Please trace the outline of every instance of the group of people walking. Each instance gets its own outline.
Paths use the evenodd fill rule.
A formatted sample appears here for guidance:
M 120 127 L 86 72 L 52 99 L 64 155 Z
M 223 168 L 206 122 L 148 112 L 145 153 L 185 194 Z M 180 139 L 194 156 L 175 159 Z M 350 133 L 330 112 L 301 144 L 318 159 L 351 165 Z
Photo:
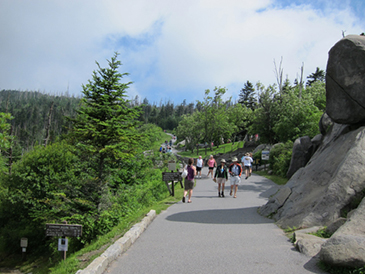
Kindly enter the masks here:
M 210 175 L 214 182 L 218 183 L 218 197 L 225 197 L 224 192 L 225 184 L 228 179 L 228 174 L 230 174 L 230 195 L 236 198 L 238 187 L 241 181 L 241 177 L 244 168 L 245 175 L 245 179 L 251 176 L 252 172 L 252 153 L 246 153 L 241 159 L 242 165 L 239 163 L 237 157 L 234 157 L 231 164 L 227 168 L 225 159 L 221 159 L 219 167 L 216 161 L 211 154 L 207 163 L 209 169 L 207 176 Z M 188 203 L 191 203 L 191 197 L 193 192 L 195 175 L 197 178 L 201 178 L 201 172 L 204 165 L 204 161 L 200 155 L 196 162 L 196 168 L 194 165 L 194 158 L 189 158 L 187 167 L 186 167 L 188 174 L 185 180 L 184 196 L 183 196 L 182 200 L 184 203 L 188 194 Z

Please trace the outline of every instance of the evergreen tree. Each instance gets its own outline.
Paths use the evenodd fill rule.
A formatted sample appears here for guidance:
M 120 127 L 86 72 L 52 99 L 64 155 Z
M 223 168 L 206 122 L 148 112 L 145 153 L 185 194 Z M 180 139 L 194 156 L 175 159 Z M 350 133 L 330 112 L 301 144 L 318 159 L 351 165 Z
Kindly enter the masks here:
M 239 94 L 239 100 L 238 102 L 242 105 L 253 110 L 254 110 L 257 104 L 257 100 L 255 97 L 255 90 L 252 83 L 248 81 L 244 84 L 244 88 L 242 88 Z
M 98 177 L 100 181 L 106 176 L 105 167 L 110 166 L 133 155 L 138 146 L 139 136 L 134 129 L 136 125 L 138 116 L 140 112 L 140 107 L 131 107 L 125 99 L 127 89 L 132 82 L 120 83 L 120 81 L 127 73 L 120 74 L 117 69 L 122 63 L 116 59 L 118 55 L 116 52 L 109 62 L 109 68 L 101 68 L 97 61 L 98 72 L 94 71 L 92 77 L 88 84 L 82 86 L 84 95 L 80 108 L 77 112 L 78 115 L 74 119 L 70 118 L 73 125 L 70 135 L 81 150 L 81 151 L 94 158 Z
M 324 82 L 325 80 L 325 72 L 318 67 L 317 67 L 315 72 L 311 74 L 307 77 L 308 80 L 306 84 L 307 86 L 311 86 L 314 82 L 319 81 Z

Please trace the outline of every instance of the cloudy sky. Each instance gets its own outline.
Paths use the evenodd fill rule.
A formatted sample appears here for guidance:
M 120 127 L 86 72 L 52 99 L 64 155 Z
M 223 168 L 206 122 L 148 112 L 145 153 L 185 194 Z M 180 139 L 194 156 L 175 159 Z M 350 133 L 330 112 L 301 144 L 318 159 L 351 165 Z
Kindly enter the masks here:
M 114 52 L 120 52 L 119 59 L 122 63 L 120 71 L 131 74 L 122 82 L 133 81 L 127 93 L 133 99 L 137 94 L 141 99 L 146 98 L 152 103 L 171 101 L 179 105 L 185 98 L 188 103 L 203 99 L 205 90 L 219 86 L 228 88 L 227 96 L 236 98 L 247 79 L 254 84 L 259 81 L 267 86 L 276 82 L 274 71 L 274 59 L 279 65 L 281 58 L 285 76 L 292 82 L 300 75 L 300 67 L 304 62 L 304 75 L 309 76 L 318 66 L 325 71 L 329 49 L 345 35 L 365 33 L 365 0 L 172 0 L 0 0 L 0 89 L 30 90 L 63 95 L 66 91 L 76 96 L 81 96 L 82 84 L 86 84 L 96 68 L 95 60 L 103 67 L 107 66 L 106 60 L 113 56 Z

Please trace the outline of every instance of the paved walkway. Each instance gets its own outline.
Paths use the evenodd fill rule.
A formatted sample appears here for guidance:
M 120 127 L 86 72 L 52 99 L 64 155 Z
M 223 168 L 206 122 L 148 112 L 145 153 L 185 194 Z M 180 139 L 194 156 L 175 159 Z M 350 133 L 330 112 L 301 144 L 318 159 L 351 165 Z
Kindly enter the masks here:
M 201 179 L 197 179 L 197 184 L 190 204 L 179 202 L 158 215 L 154 221 L 133 245 L 130 249 L 113 262 L 104 273 L 112 274 L 129 273 L 220 273 L 276 273 L 280 274 L 323 273 L 317 268 L 314 260 L 296 251 L 282 231 L 269 219 L 260 216 L 257 212 L 257 208 L 266 203 L 268 197 L 273 193 L 275 184 L 266 178 L 254 174 L 247 180 L 243 179 L 235 198 L 229 195 L 229 182 L 225 189 L 226 198 L 218 198 L 217 193 L 217 185 L 209 178 L 205 176 Z M 207 174 L 207 168 L 203 168 L 203 174 Z

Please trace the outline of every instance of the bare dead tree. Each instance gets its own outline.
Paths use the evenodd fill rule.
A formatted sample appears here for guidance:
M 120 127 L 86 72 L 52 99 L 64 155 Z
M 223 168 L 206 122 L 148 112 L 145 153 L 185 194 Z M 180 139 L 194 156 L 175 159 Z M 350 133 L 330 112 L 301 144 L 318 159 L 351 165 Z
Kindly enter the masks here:
M 51 116 L 54 104 L 54 102 L 52 102 L 51 105 L 48 117 L 48 120 L 46 128 L 46 134 L 44 146 L 46 147 L 50 136 L 50 132 Z
M 299 97 L 301 100 L 302 95 L 303 83 L 303 75 L 304 67 L 304 63 L 303 61 L 301 68 L 301 74 L 299 84 Z
M 11 175 L 12 171 L 12 166 L 13 160 L 12 162 L 13 152 L 13 142 L 11 137 L 11 142 L 9 150 L 9 175 Z M 13 127 L 11 124 L 10 129 L 10 134 L 8 135 L 12 136 L 13 132 Z
M 278 85 L 280 94 L 282 92 L 283 80 L 282 81 L 283 77 L 283 70 L 282 65 L 283 57 L 281 57 L 281 62 L 280 60 L 279 68 L 277 67 L 275 59 L 274 60 L 274 65 L 275 69 L 274 71 Z

